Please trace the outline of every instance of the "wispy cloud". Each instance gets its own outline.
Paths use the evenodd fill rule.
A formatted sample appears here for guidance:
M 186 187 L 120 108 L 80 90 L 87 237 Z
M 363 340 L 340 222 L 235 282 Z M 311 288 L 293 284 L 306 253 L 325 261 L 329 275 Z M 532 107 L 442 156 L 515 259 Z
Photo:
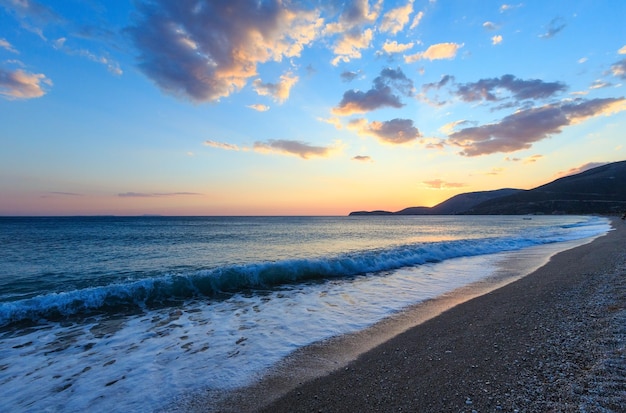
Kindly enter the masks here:
M 462 188 L 467 186 L 467 184 L 454 182 L 449 182 L 439 179 L 424 181 L 421 182 L 428 188 L 435 189 L 447 189 Z
M 367 135 L 375 137 L 384 143 L 395 144 L 402 144 L 414 141 L 421 136 L 419 130 L 414 125 L 412 120 L 408 119 L 395 119 L 387 121 L 373 121 L 368 123 L 366 119 L 355 119 L 348 122 L 348 128 L 356 131 L 361 135 Z
M 336 129 L 340 130 L 343 129 L 343 126 L 340 119 L 336 117 L 327 118 L 323 118 L 319 117 L 317 119 L 318 121 L 333 125 Z
M 231 1 L 209 2 L 174 2 L 167 0 L 156 0 L 139 4 L 135 21 L 128 31 L 139 53 L 139 67 L 143 73 L 155 82 L 163 91 L 199 102 L 219 100 L 244 87 L 250 78 L 257 75 L 257 64 L 300 56 L 302 49 L 320 35 L 322 22 L 318 11 L 298 9 L 273 2 L 259 2 L 255 0 L 239 0 L 235 6 Z
M 266 105 L 262 104 L 253 104 L 251 105 L 247 105 L 248 108 L 261 112 L 264 112 L 270 110 L 270 107 Z
M 500 35 L 496 35 L 491 38 L 492 42 L 493 45 L 497 45 L 501 43 L 502 43 L 503 39 L 504 38 Z
M 499 10 L 501 13 L 518 8 L 519 8 L 523 7 L 523 3 L 518 3 L 520 4 L 502 4 Z
M 618 54 L 626 54 L 626 45 L 622 47 L 618 50 Z
M 608 162 L 589 162 L 591 163 L 586 163 L 577 167 L 572 168 L 566 171 L 562 171 L 558 172 L 556 176 L 558 177 L 562 177 L 569 176 L 584 172 L 588 170 L 608 164 Z
M 187 192 L 174 192 L 154 193 L 132 192 L 126 192 L 124 193 L 119 193 L 118 196 L 125 198 L 143 198 L 166 197 L 189 196 L 203 195 L 201 193 Z
M 45 198 L 49 197 L 49 195 L 55 196 L 70 197 L 80 197 L 84 196 L 83 194 L 71 192 L 53 191 L 51 191 L 46 193 L 48 194 L 41 197 Z
M 367 112 L 384 107 L 390 107 L 399 108 L 404 106 L 398 95 L 394 94 L 394 90 L 403 95 L 407 96 L 411 96 L 413 92 L 413 82 L 405 76 L 400 68 L 394 69 L 387 68 L 382 70 L 380 76 L 374 79 L 373 86 L 369 91 L 365 92 L 357 90 L 350 90 L 345 92 L 341 101 L 338 106 L 332 109 L 332 113 L 336 115 L 343 116 Z
M 606 98 L 604 99 L 566 101 L 518 111 L 496 123 L 466 128 L 449 135 L 448 143 L 462 148 L 461 155 L 470 156 L 477 156 L 501 152 L 507 153 L 530 148 L 533 143 L 545 139 L 551 135 L 560 133 L 564 127 L 580 123 L 587 119 L 603 115 L 609 115 L 626 110 L 626 98 Z
M 42 30 L 49 24 L 62 24 L 65 20 L 51 8 L 35 0 L 3 0 L 0 4 L 13 13 L 18 19 L 23 28 L 37 35 L 44 40 L 47 40 Z
M 358 155 L 351 158 L 351 159 L 355 161 L 362 162 L 373 162 L 373 160 L 370 156 L 366 155 Z
M 611 67 L 611 71 L 613 75 L 622 79 L 626 79 L 626 58 L 614 63 Z
M 214 141 L 210 140 L 206 140 L 203 145 L 206 146 L 227 150 L 239 151 L 239 147 L 237 145 L 228 143 Z
M 263 83 L 259 78 L 252 83 L 257 94 L 264 96 L 270 96 L 279 103 L 284 103 L 289 97 L 291 88 L 296 84 L 299 78 L 291 73 L 288 73 L 281 76 L 279 82 L 275 83 Z
M 498 28 L 496 24 L 490 21 L 485 21 L 482 26 L 487 30 L 495 30 Z
M 76 49 L 72 48 L 67 45 L 67 38 L 61 37 L 53 42 L 53 46 L 54 48 L 70 55 L 79 56 L 83 57 L 93 62 L 104 65 L 110 73 L 120 76 L 124 73 L 118 62 L 105 55 L 98 55 L 86 49 Z
M 269 140 L 264 142 L 258 141 L 254 143 L 254 150 L 260 152 L 272 152 L 297 156 L 305 159 L 309 159 L 313 157 L 328 157 L 338 148 L 329 146 L 327 147 L 319 146 L 315 146 L 308 143 L 294 140 Z
M 431 60 L 451 59 L 455 58 L 458 51 L 464 44 L 452 43 L 440 43 L 433 45 L 429 46 L 426 51 L 417 53 L 416 54 L 404 56 L 405 63 L 412 63 L 424 59 Z
M 46 92 L 46 86 L 52 86 L 52 81 L 43 74 L 36 74 L 27 72 L 20 69 L 14 71 L 6 70 L 0 67 L 0 95 L 9 100 L 18 99 L 28 99 L 42 97 Z
M 381 32 L 385 33 L 386 32 L 390 33 L 394 35 L 403 30 L 405 26 L 409 21 L 411 15 L 413 11 L 413 4 L 414 0 L 409 0 L 406 5 L 395 8 L 386 13 L 383 17 L 380 27 Z
M 564 29 L 566 26 L 565 19 L 558 17 L 551 20 L 547 27 L 547 31 L 539 36 L 539 37 L 548 39 L 553 37 Z
M 410 27 L 411 30 L 417 27 L 420 23 L 424 15 L 424 12 L 420 11 L 415 15 L 411 24 Z
M 0 48 L 4 49 L 12 53 L 19 54 L 18 50 L 13 47 L 6 39 L 2 38 L 0 38 Z

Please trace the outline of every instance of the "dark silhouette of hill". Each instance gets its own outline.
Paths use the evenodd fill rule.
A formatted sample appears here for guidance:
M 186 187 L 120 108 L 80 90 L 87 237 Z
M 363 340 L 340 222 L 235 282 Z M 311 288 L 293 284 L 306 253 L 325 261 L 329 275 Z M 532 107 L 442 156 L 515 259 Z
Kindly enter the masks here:
M 433 207 L 409 207 L 397 212 L 381 211 L 361 211 L 349 213 L 351 215 L 434 215 L 473 214 L 489 215 L 494 214 L 589 214 L 593 213 L 604 214 L 623 213 L 626 209 L 626 161 L 620 161 L 591 169 L 581 173 L 564 177 L 530 190 L 504 189 L 459 194 Z
M 601 214 L 622 213 L 626 210 L 626 161 L 621 161 L 594 168 L 578 174 L 561 178 L 536 188 L 507 196 L 486 201 L 468 209 L 464 214 L 584 214 L 597 213 Z
M 398 215 L 418 215 L 431 214 L 444 215 L 461 214 L 475 206 L 495 198 L 499 198 L 520 192 L 523 190 L 507 188 L 508 189 L 502 189 L 490 191 L 483 191 L 466 193 L 457 195 L 431 208 L 425 207 L 410 207 L 394 213 Z

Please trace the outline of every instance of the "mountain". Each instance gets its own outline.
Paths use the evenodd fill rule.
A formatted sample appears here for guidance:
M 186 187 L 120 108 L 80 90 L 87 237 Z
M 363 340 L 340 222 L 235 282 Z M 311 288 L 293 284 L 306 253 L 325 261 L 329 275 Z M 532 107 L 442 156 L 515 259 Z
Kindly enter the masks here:
M 365 211 L 351 212 L 350 215 L 434 215 L 473 214 L 487 215 L 498 214 L 584 214 L 597 213 L 606 214 L 623 213 L 626 209 L 626 161 L 621 161 L 594 168 L 578 174 L 564 177 L 530 190 L 510 189 L 512 188 L 459 194 L 433 207 L 409 207 L 397 212 L 379 211 Z
M 398 215 L 423 215 L 428 214 L 447 215 L 460 214 L 484 202 L 494 199 L 499 198 L 521 192 L 523 190 L 507 188 L 508 189 L 502 189 L 490 191 L 485 191 L 466 193 L 457 195 L 431 208 L 423 207 L 410 207 L 394 213 Z

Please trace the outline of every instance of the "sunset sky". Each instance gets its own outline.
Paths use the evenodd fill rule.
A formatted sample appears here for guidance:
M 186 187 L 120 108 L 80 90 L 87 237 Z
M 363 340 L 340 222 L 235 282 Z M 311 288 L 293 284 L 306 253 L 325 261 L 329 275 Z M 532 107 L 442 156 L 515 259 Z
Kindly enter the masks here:
M 343 215 L 355 210 L 398 210 L 411 206 L 432 206 L 458 193 L 511 187 L 529 189 L 584 168 L 626 159 L 626 1 L 590 0 L 497 2 L 485 0 L 315 1 L 218 0 L 0 0 L 0 215 Z

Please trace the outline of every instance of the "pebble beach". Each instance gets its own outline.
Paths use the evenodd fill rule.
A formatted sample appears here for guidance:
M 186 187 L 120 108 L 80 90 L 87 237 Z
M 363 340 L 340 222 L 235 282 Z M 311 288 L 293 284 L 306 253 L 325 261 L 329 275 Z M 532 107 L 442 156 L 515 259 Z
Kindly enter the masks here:
M 284 369 L 281 377 L 269 378 L 252 388 L 221 401 L 218 411 L 300 412 L 569 412 L 625 412 L 626 400 L 626 223 L 616 218 L 612 221 L 614 230 L 590 243 L 559 253 L 535 272 L 505 286 L 460 304 L 388 340 L 350 361 L 328 355 L 334 352 L 341 354 L 346 342 L 326 343 L 316 357 L 319 362 L 338 366 L 333 371 L 320 377 L 306 374 L 306 369 L 293 370 Z

